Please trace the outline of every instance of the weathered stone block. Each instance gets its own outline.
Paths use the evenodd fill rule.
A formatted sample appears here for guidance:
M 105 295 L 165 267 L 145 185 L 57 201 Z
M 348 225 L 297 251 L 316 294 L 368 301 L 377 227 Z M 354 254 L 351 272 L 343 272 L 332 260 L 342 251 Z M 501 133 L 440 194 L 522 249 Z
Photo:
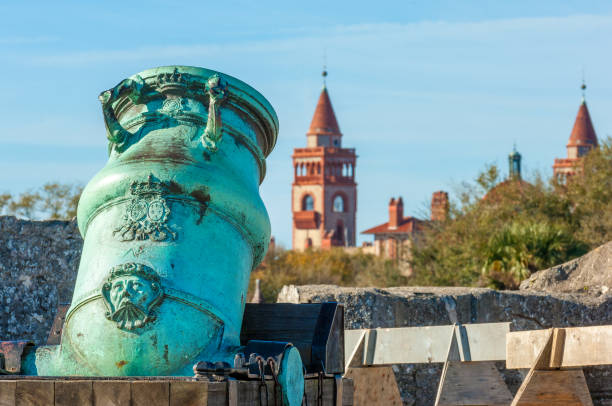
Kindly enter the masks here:
M 345 305 L 345 329 L 388 327 L 403 327 L 452 324 L 454 316 L 462 323 L 512 322 L 512 330 L 528 330 L 555 327 L 586 326 L 612 324 L 612 295 L 556 294 L 528 291 L 498 291 L 480 288 L 418 287 L 401 287 L 381 289 L 373 288 L 346 288 L 329 285 L 285 286 L 278 297 L 278 302 L 307 303 L 337 301 Z M 397 381 L 405 404 L 428 405 L 434 402 L 443 364 L 394 365 Z M 586 380 L 596 405 L 612 405 L 612 367 L 585 367 Z M 523 370 L 506 370 L 504 361 L 495 363 L 511 392 L 515 394 L 523 379 Z

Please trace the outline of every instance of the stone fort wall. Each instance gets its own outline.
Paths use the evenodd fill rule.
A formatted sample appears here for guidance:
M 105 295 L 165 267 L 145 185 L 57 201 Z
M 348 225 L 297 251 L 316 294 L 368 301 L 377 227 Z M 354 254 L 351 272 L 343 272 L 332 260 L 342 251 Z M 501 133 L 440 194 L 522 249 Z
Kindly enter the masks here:
M 0 216 L 0 340 L 30 339 L 39 344 L 45 343 L 56 311 L 60 303 L 67 303 L 71 301 L 83 243 L 75 221 L 33 221 L 21 220 L 11 216 Z
M 459 323 L 512 322 L 511 329 L 515 331 L 539 329 L 554 327 L 587 326 L 612 324 L 612 294 L 602 294 L 595 296 L 561 293 L 557 294 L 520 291 L 498 291 L 482 288 L 422 287 L 370 288 L 349 288 L 330 285 L 310 285 L 306 286 L 285 286 L 278 297 L 278 302 L 301 303 L 312 303 L 328 301 L 336 301 L 345 304 L 345 329 L 409 327 L 452 324 L 448 309 L 455 309 Z M 393 366 L 404 405 L 433 405 L 442 370 L 443 363 L 426 364 L 405 364 Z M 612 366 L 584 368 L 585 376 L 595 405 L 612 405 Z M 497 362 L 497 366 L 511 392 L 515 394 L 528 370 L 505 370 L 505 362 Z
M 555 327 L 612 324 L 612 296 L 609 292 L 593 295 L 543 293 L 524 291 L 497 291 L 474 288 L 347 288 L 321 285 L 317 286 L 286 287 L 279 296 L 279 301 L 299 303 L 317 302 L 334 300 L 346 304 L 345 328 L 362 328 L 442 325 L 451 324 L 447 309 L 450 303 L 455 305 L 459 323 L 474 323 L 512 321 L 514 330 L 522 330 Z M 30 339 L 39 344 L 45 344 L 58 304 L 70 302 L 83 243 L 75 221 L 28 221 L 9 216 L 0 216 L 0 340 Z M 443 364 L 423 365 L 395 365 L 394 369 L 405 405 L 432 405 Z M 608 367 L 585 368 L 588 384 L 596 405 L 612 405 L 612 368 Z M 503 363 L 497 364 L 511 390 L 515 392 L 523 378 L 520 371 L 504 369 Z

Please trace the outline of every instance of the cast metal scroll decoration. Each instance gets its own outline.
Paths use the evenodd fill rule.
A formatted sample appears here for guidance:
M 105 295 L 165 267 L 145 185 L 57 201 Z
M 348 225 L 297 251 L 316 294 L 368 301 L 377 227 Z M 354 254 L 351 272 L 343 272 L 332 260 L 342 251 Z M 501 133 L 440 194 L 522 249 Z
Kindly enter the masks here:
M 140 328 L 155 319 L 154 309 L 162 302 L 164 295 L 159 276 L 152 268 L 142 264 L 130 262 L 113 267 L 107 280 L 102 286 L 101 293 L 107 307 L 106 318 L 116 323 L 117 327 L 121 329 L 132 330 Z
M 202 143 L 205 148 L 212 152 L 218 151 L 217 150 L 222 137 L 222 124 L 220 110 L 220 106 L 226 98 L 227 85 L 226 81 L 216 74 L 213 74 L 208 80 L 206 84 L 206 90 L 209 96 L 209 103 L 207 124 L 202 137 Z
M 175 240 L 178 234 L 170 228 L 167 223 L 170 215 L 170 209 L 164 196 L 169 192 L 167 186 L 150 174 L 146 182 L 132 182 L 130 188 L 131 200 L 127 206 L 123 218 L 123 223 L 113 231 L 113 235 L 121 241 L 146 240 L 149 239 L 155 241 Z
M 121 94 L 127 91 L 127 96 L 133 104 L 141 103 L 142 93 L 145 83 L 141 76 L 136 75 L 135 77 L 123 80 L 115 87 L 105 91 L 100 94 L 99 99 L 102 104 L 103 112 L 107 134 L 107 138 L 109 142 L 108 151 L 109 155 L 114 148 L 118 152 L 123 152 L 129 144 L 129 139 L 132 134 L 121 126 L 117 119 L 113 106 L 114 102 L 116 102 Z

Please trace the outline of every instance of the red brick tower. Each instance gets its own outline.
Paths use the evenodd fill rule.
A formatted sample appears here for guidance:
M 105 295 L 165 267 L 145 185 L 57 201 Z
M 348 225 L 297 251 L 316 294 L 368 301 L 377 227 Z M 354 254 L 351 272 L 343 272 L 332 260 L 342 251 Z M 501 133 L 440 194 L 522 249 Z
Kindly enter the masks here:
M 583 94 L 583 98 L 567 145 L 567 158 L 555 159 L 553 167 L 554 176 L 563 177 L 574 175 L 576 167 L 582 157 L 592 149 L 598 147 L 598 141 Z M 582 87 L 583 93 L 587 86 L 583 83 Z
M 354 148 L 342 148 L 342 137 L 325 84 L 319 98 L 311 124 L 307 134 L 307 148 L 295 148 L 293 156 L 294 180 L 292 188 L 293 238 L 292 246 L 296 251 L 308 248 L 316 248 L 327 249 L 333 246 L 355 246 L 357 193 L 355 179 L 356 154 Z M 327 76 L 324 70 L 323 77 Z

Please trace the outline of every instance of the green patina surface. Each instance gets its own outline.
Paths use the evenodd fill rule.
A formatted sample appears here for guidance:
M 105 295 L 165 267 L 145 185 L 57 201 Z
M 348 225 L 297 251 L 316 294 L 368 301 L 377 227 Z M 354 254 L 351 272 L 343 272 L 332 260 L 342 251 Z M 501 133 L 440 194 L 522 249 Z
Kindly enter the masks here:
M 85 241 L 71 307 L 67 315 L 60 345 L 41 347 L 24 364 L 24 373 L 36 375 L 137 376 L 170 375 L 193 375 L 192 366 L 197 360 L 230 361 L 239 345 L 239 334 L 250 272 L 263 259 L 270 235 L 269 219 L 258 190 L 265 173 L 265 158 L 274 146 L 278 131 L 278 122 L 273 108 L 257 91 L 235 78 L 203 68 L 171 66 L 143 71 L 100 95 L 109 138 L 109 161 L 89 183 L 82 194 L 78 209 L 78 224 Z

